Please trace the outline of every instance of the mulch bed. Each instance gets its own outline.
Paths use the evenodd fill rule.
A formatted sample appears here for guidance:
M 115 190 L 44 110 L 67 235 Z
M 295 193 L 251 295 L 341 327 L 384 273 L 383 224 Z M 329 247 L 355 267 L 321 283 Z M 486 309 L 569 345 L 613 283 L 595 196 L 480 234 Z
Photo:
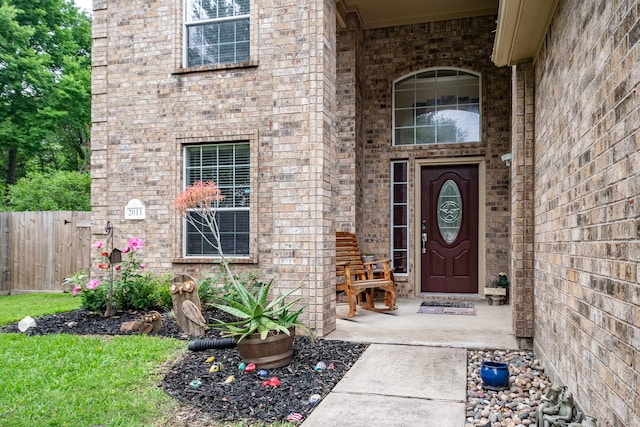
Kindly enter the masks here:
M 317 404 L 317 394 L 322 400 L 360 357 L 368 345 L 363 344 L 317 339 L 313 341 L 306 337 L 296 336 L 294 343 L 293 361 L 285 367 L 269 369 L 266 376 L 260 377 L 257 372 L 249 373 L 237 370 L 241 360 L 236 348 L 188 352 L 185 356 L 168 367 L 160 387 L 169 395 L 218 421 L 243 420 L 253 419 L 268 422 L 286 420 L 291 413 L 300 414 L 304 420 Z M 120 326 L 124 321 L 141 321 L 141 313 L 121 313 L 108 319 L 82 309 L 63 313 L 36 318 L 36 327 L 28 329 L 24 334 L 28 336 L 62 333 L 89 335 L 125 335 L 133 333 L 120 331 Z M 189 338 L 182 334 L 175 321 L 163 313 L 163 327 L 158 335 L 185 340 L 186 349 Z M 215 356 L 215 361 L 223 364 L 222 372 L 210 373 L 211 364 L 205 361 L 211 356 Z M 275 376 L 281 383 L 278 387 L 264 386 L 263 382 Z M 0 328 L 0 333 L 18 332 L 17 323 Z M 204 316 L 210 323 L 219 314 L 214 311 L 205 311 Z M 220 338 L 216 331 L 209 330 L 204 338 Z M 323 370 L 313 369 L 322 361 L 328 368 Z M 235 378 L 234 382 L 224 382 L 232 374 Z

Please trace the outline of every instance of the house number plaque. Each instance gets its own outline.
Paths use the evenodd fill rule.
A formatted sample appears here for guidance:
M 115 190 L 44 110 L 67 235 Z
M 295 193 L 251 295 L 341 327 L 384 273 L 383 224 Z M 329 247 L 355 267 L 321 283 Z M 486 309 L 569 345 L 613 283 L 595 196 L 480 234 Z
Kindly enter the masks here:
M 146 216 L 145 210 L 145 206 L 141 202 L 140 200 L 136 199 L 130 199 L 125 208 L 125 219 L 136 220 L 144 220 Z

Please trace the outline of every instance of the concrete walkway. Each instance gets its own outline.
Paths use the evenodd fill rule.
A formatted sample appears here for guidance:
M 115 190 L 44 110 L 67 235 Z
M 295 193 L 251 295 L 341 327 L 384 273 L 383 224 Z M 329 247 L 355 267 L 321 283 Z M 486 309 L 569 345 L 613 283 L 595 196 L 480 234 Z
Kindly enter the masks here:
M 507 305 L 490 307 L 485 301 L 474 301 L 477 311 L 476 316 L 431 314 L 417 314 L 421 299 L 404 299 L 398 301 L 399 310 L 389 314 L 374 313 L 361 310 L 352 319 L 337 319 L 337 329 L 325 339 L 372 343 L 357 362 L 303 423 L 304 427 L 348 426 L 352 427 L 403 426 L 463 427 L 465 422 L 467 363 L 467 349 L 517 349 L 517 342 L 511 331 L 511 308 Z M 346 307 L 338 306 L 338 316 L 346 314 Z

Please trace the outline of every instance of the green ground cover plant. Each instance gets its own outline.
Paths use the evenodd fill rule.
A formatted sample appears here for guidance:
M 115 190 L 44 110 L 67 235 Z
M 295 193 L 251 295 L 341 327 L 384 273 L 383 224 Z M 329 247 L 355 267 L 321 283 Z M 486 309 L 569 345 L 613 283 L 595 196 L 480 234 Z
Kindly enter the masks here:
M 0 296 L 0 326 L 16 322 L 27 316 L 35 317 L 47 314 L 52 314 L 79 309 L 82 301 L 78 298 L 72 298 L 69 294 L 59 293 L 36 293 L 34 294 L 20 294 L 16 295 Z
M 20 426 L 89 426 L 93 425 L 124 426 L 136 426 L 163 425 L 162 421 L 177 406 L 177 402 L 169 398 L 157 385 L 161 379 L 160 366 L 178 356 L 185 348 L 184 343 L 176 340 L 139 336 L 115 337 L 86 337 L 63 334 L 42 336 L 26 336 L 19 334 L 0 334 L 0 357 L 3 361 L 0 370 L 0 415 L 3 425 Z

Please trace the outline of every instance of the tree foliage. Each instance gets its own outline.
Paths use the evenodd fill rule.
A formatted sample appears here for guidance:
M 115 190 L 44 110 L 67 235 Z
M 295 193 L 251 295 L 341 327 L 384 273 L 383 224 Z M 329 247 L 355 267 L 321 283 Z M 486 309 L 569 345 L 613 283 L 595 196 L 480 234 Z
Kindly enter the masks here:
M 91 18 L 76 8 L 71 0 L 0 0 L 0 161 L 4 174 L 2 182 L 11 185 L 30 171 L 81 170 L 86 168 L 89 158 L 91 71 Z
M 76 211 L 91 211 L 90 194 L 91 180 L 89 174 L 71 171 L 58 171 L 50 174 L 44 174 L 36 171 L 26 177 L 19 179 L 17 183 L 9 187 L 5 209 L 13 211 L 53 211 L 57 210 Z

